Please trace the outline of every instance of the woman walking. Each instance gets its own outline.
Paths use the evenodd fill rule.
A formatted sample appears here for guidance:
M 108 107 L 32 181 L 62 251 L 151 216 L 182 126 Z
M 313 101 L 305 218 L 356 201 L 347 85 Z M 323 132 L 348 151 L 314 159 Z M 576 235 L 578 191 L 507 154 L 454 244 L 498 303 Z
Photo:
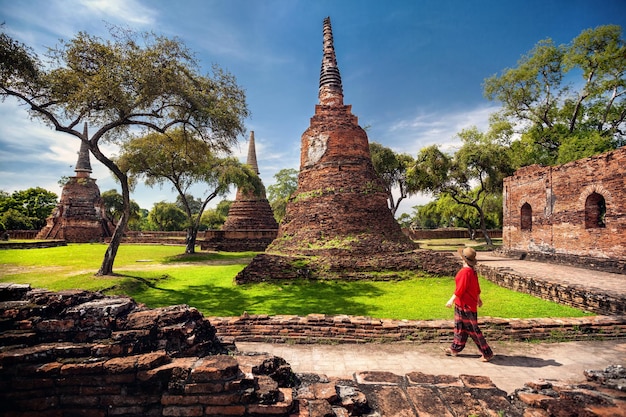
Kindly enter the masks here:
M 459 248 L 457 252 L 463 261 L 463 267 L 460 269 L 455 278 L 455 290 L 450 300 L 446 303 L 446 307 L 451 308 L 454 304 L 454 319 L 455 325 L 453 343 L 445 352 L 447 356 L 457 356 L 465 347 L 469 335 L 482 353 L 482 362 L 488 362 L 493 358 L 494 354 L 484 337 L 478 326 L 477 317 L 477 308 L 482 306 L 482 301 L 480 295 L 480 288 L 477 274 L 474 268 L 477 262 L 476 257 L 476 252 L 473 248 L 467 247 L 465 248 Z

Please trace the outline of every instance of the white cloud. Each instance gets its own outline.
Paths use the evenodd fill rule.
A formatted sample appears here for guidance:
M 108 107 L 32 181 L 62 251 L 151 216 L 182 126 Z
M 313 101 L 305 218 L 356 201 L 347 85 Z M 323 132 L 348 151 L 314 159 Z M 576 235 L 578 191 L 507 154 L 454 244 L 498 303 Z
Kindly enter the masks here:
M 440 112 L 426 113 L 421 111 L 412 117 L 405 119 L 395 120 L 385 127 L 385 132 L 379 137 L 393 138 L 392 142 L 384 145 L 392 148 L 397 152 L 405 152 L 414 156 L 423 148 L 434 144 L 439 145 L 443 151 L 452 151 L 461 144 L 457 134 L 463 130 L 474 126 L 484 132 L 489 128 L 489 116 L 500 109 L 495 106 L 482 106 L 470 110 L 450 113 Z
M 98 16 L 100 19 L 129 23 L 127 24 L 146 26 L 155 24 L 157 15 L 156 11 L 146 6 L 135 0 L 78 0 L 78 4 L 86 9 L 84 10 L 78 10 L 84 15 Z

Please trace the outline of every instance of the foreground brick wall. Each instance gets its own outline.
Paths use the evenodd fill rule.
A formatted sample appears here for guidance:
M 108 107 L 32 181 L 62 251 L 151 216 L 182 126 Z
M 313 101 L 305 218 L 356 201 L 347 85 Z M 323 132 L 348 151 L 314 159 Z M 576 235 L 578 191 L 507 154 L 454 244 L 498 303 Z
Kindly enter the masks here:
M 581 256 L 589 258 L 626 260 L 626 147 L 614 151 L 553 167 L 531 166 L 523 168 L 504 180 L 503 250 L 534 253 L 553 256 L 569 257 L 572 261 Z M 603 227 L 590 226 L 589 219 L 586 220 L 586 205 L 588 198 L 594 198 L 594 192 L 604 198 L 606 209 Z M 593 215 L 588 208 L 587 213 Z
M 453 334 L 453 320 L 395 320 L 356 316 L 312 314 L 305 316 L 285 316 L 251 315 L 245 314 L 239 317 L 209 317 L 220 337 L 242 342 L 305 343 L 360 343 L 409 341 L 443 343 L 451 342 Z M 489 340 L 516 341 L 559 341 L 592 340 L 598 338 L 626 338 L 626 316 L 593 316 L 593 317 L 546 319 L 506 319 L 487 317 L 480 317 L 481 329 Z
M 32 290 L 26 285 L 1 284 L 0 292 L 0 415 L 30 417 L 83 416 L 95 417 L 114 416 L 178 416 L 227 415 L 242 416 L 287 415 L 297 407 L 291 388 L 295 379 L 290 367 L 282 359 L 267 355 L 238 355 L 234 346 L 225 345 L 217 339 L 214 327 L 196 310 L 183 305 L 150 310 L 125 297 L 105 297 L 100 294 L 84 291 L 66 291 L 55 293 L 43 290 Z

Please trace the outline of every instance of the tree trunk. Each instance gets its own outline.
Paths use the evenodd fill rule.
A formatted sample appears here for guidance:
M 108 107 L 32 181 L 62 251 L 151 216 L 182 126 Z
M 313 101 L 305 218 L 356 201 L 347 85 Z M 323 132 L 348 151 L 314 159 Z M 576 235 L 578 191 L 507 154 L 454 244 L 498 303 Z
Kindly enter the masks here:
M 120 245 L 130 217 L 130 200 L 128 186 L 122 185 L 123 205 L 123 212 L 113 234 L 111 241 L 105 253 L 103 261 L 99 271 L 97 273 L 98 276 L 113 275 L 113 265 Z
M 186 242 L 186 246 L 185 253 L 187 254 L 191 254 L 195 253 L 195 249 L 197 234 L 197 228 L 192 226 L 187 229 Z
M 126 213 L 126 209 L 127 205 L 125 203 L 125 209 L 117 225 L 103 259 L 102 265 L 96 275 L 100 276 L 113 275 L 113 267 L 117 252 L 124 234 L 128 221 L 128 217 Z
M 90 148 L 95 157 L 112 171 L 118 179 L 122 188 L 123 206 L 123 212 L 112 236 L 111 241 L 105 253 L 102 264 L 96 275 L 100 276 L 113 275 L 113 267 L 117 252 L 130 219 L 130 191 L 127 176 L 110 160 L 103 155 L 97 146 L 91 146 Z
M 490 249 L 493 249 L 493 244 L 486 227 L 486 225 L 484 213 L 481 207 L 477 205 L 475 207 L 478 211 L 479 212 L 480 224 L 481 230 L 485 239 L 487 247 Z
M 465 223 L 468 230 L 468 232 L 470 240 L 475 240 L 475 230 L 472 225 L 471 222 L 471 220 L 468 220 L 462 217 L 459 217 L 460 220 L 464 223 Z

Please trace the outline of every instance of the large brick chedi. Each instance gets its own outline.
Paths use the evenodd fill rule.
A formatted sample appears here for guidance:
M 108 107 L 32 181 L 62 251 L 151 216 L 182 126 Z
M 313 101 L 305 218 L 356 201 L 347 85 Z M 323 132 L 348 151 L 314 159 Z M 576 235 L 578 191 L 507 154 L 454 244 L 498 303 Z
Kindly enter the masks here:
M 504 181 L 503 252 L 523 253 L 530 258 L 580 263 L 585 266 L 625 273 L 626 259 L 626 147 L 614 151 L 582 159 L 558 166 L 545 167 L 537 165 L 526 166 Z
M 37 239 L 60 239 L 75 243 L 96 242 L 102 241 L 107 237 L 111 237 L 115 227 L 108 217 L 95 179 L 89 177 L 92 171 L 89 156 L 89 151 L 85 142 L 82 141 L 75 170 L 76 175 L 70 178 L 64 186 L 59 203 L 47 220 L 47 224 L 38 234 Z M 86 137 L 86 124 L 84 136 Z
M 344 105 L 342 84 L 335 53 L 330 18 L 325 18 L 323 25 L 323 55 L 319 86 L 319 101 L 309 127 L 302 135 L 299 179 L 297 189 L 288 202 L 285 216 L 280 225 L 277 239 L 268 247 L 268 252 L 313 255 L 324 249 L 333 249 L 335 253 L 367 255 L 414 250 L 414 244 L 402 232 L 387 206 L 387 196 L 384 188 L 372 165 L 367 134 L 359 125 L 357 117 L 352 114 L 350 105 Z
M 423 256 L 415 251 L 416 246 L 401 230 L 388 208 L 386 190 L 372 165 L 367 134 L 358 124 L 358 118 L 351 113 L 351 106 L 343 104 L 343 89 L 334 49 L 330 18 L 325 18 L 323 26 L 323 55 L 319 87 L 319 101 L 309 127 L 302 135 L 300 169 L 297 188 L 287 203 L 285 216 L 279 226 L 278 235 L 263 254 L 259 254 L 235 278 L 236 283 L 244 283 L 297 278 L 316 279 L 372 279 L 372 271 L 393 275 L 399 270 L 423 268 Z

